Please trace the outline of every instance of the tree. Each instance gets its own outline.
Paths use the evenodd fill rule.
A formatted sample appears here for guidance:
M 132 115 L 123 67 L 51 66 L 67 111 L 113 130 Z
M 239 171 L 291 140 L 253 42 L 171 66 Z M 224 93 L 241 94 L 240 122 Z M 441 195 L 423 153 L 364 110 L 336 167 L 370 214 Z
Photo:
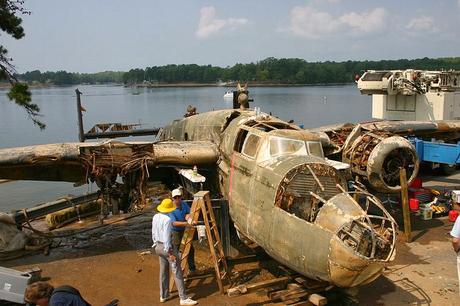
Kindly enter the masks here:
M 7 95 L 9 99 L 25 109 L 28 115 L 35 125 L 37 125 L 40 129 L 44 129 L 46 125 L 39 120 L 40 110 L 38 106 L 31 102 L 31 94 L 26 83 L 20 83 L 16 75 L 17 73 L 12 63 L 12 59 L 8 55 L 8 51 L 4 46 L 0 44 L 0 80 L 6 80 L 11 84 L 11 88 Z M 16 15 L 30 15 L 30 12 L 23 8 L 24 1 L 20 0 L 0 0 L 0 29 L 16 39 L 21 39 L 25 35 L 23 27 L 21 25 L 22 19 Z

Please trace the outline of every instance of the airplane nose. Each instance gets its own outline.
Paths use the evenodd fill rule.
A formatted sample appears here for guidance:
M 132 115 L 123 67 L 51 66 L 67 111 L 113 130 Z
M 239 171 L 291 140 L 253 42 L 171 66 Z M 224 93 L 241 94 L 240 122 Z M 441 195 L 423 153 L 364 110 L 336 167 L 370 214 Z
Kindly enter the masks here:
M 342 243 L 336 235 L 331 242 L 329 258 L 328 263 L 331 282 L 341 287 L 353 287 L 366 284 L 373 281 L 375 279 L 382 273 L 385 265 L 385 261 L 373 260 L 360 255 L 352 250 Z
M 333 197 L 327 201 L 321 209 L 315 223 L 329 230 L 334 233 L 331 239 L 328 261 L 329 273 L 332 282 L 342 287 L 351 287 L 368 283 L 380 275 L 386 263 L 394 259 L 397 226 L 394 220 L 377 198 L 365 191 L 358 191 L 356 200 L 348 193 L 344 192 Z

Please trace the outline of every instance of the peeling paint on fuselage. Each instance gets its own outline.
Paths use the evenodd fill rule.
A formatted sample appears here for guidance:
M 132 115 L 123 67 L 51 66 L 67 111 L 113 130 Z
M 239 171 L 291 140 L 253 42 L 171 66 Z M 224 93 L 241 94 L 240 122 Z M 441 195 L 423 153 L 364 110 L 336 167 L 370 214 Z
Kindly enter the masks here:
M 263 146 L 259 143 L 258 152 L 253 156 L 244 155 L 237 147 L 238 137 L 243 129 L 258 136 L 261 143 L 266 142 L 272 131 L 262 131 L 247 123 L 257 121 L 286 127 L 286 131 L 282 130 L 285 135 L 320 142 L 319 137 L 265 114 L 257 117 L 254 111 L 247 110 L 225 110 L 199 114 L 180 120 L 165 128 L 160 135 L 160 141 L 190 141 L 205 140 L 212 141 L 217 145 L 220 155 L 217 170 L 220 181 L 220 190 L 222 195 L 229 200 L 231 217 L 241 234 L 264 248 L 269 255 L 302 274 L 312 278 L 324 280 L 340 286 L 349 287 L 366 283 L 379 275 L 386 260 L 371 260 L 364 258 L 344 245 L 337 237 L 337 228 L 332 229 L 319 222 L 324 207 L 335 206 L 335 210 L 331 211 L 338 225 L 342 225 L 354 218 L 335 205 L 330 201 L 320 209 L 316 221 L 310 222 L 275 205 L 280 196 L 283 200 L 291 198 L 290 192 L 295 192 L 296 184 L 305 184 L 304 180 L 296 180 L 297 171 L 303 177 L 308 176 L 308 183 L 305 187 L 312 186 L 313 190 L 298 189 L 302 192 L 314 191 L 325 195 L 329 192 L 327 200 L 332 196 L 341 192 L 338 188 L 334 193 L 335 183 L 346 189 L 346 184 L 341 175 L 322 158 L 316 156 L 306 155 L 299 156 L 287 155 L 264 159 L 261 151 Z M 323 170 L 317 173 L 322 183 L 331 181 L 324 191 L 316 182 L 317 178 L 310 176 L 306 165 L 316 165 Z M 353 262 L 359 262 L 354 265 L 338 264 L 330 258 L 338 252 Z M 377 267 L 365 275 L 361 275 L 370 265 Z M 361 217 L 367 213 L 359 209 Z

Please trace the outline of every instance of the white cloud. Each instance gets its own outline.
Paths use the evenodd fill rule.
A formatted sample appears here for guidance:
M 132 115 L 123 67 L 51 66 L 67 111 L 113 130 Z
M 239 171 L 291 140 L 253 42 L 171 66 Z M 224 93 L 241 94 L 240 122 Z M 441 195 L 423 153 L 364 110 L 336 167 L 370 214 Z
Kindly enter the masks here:
M 327 0 L 325 1 L 331 4 L 337 4 L 341 2 L 341 0 Z M 325 0 L 316 0 L 313 2 L 320 4 L 324 4 Z
M 327 12 L 319 11 L 312 7 L 308 6 L 297 6 L 292 9 L 290 15 L 291 14 L 289 31 L 295 35 L 310 38 L 319 38 L 325 36 L 329 36 L 345 32 L 350 32 L 355 35 L 364 34 L 375 32 L 384 28 L 385 24 L 386 11 L 382 8 L 377 8 L 371 11 L 360 13 L 352 12 L 336 17 L 333 16 Z
M 360 14 L 353 12 L 343 15 L 339 19 L 343 24 L 347 25 L 356 32 L 369 33 L 381 30 L 385 25 L 384 21 L 386 13 L 383 8 L 377 8 L 369 12 L 365 12 Z
M 338 21 L 333 18 L 329 13 L 325 12 L 321 12 L 311 7 L 302 7 L 296 6 L 291 11 L 291 24 L 289 30 L 294 34 L 299 36 L 303 36 L 309 38 L 316 38 L 336 32 L 339 28 L 340 25 Z
M 407 25 L 406 24 L 406 29 L 407 29 L 414 32 L 427 31 L 435 31 L 435 28 L 434 23 L 432 18 L 427 16 L 422 16 L 420 17 L 411 19 Z
M 243 18 L 238 18 L 216 19 L 216 9 L 212 6 L 201 8 L 200 13 L 200 18 L 196 35 L 200 39 L 205 39 L 212 35 L 216 34 L 222 30 L 226 29 L 229 30 L 234 30 L 243 26 L 247 24 L 248 20 Z

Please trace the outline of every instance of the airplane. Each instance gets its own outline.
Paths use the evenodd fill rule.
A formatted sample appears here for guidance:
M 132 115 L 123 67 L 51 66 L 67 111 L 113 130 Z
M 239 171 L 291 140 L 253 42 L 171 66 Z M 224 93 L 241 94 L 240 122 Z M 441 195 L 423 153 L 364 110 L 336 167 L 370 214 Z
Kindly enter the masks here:
M 22 179 L 68 181 L 83 184 L 91 181 L 96 182 L 101 189 L 110 189 L 115 185 L 118 177 L 122 177 L 125 184 L 143 194 L 147 179 L 165 179 L 174 177 L 177 168 L 197 166 L 207 173 L 206 188 L 215 188 L 223 199 L 228 200 L 230 217 L 241 240 L 257 244 L 276 260 L 301 274 L 313 279 L 325 281 L 340 287 L 353 287 L 369 283 L 381 275 L 385 265 L 394 260 L 397 229 L 396 223 L 377 198 L 355 183 L 355 192 L 348 192 L 347 165 L 324 158 L 321 134 L 307 131 L 263 112 L 258 109 L 243 108 L 220 110 L 195 114 L 173 122 L 159 131 L 155 141 L 122 142 L 113 140 L 98 142 L 51 144 L 0 150 L 0 179 Z M 139 205 L 145 199 L 141 196 L 137 200 Z

